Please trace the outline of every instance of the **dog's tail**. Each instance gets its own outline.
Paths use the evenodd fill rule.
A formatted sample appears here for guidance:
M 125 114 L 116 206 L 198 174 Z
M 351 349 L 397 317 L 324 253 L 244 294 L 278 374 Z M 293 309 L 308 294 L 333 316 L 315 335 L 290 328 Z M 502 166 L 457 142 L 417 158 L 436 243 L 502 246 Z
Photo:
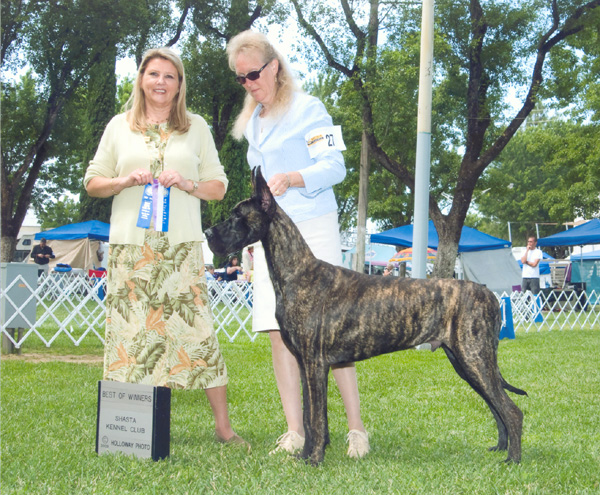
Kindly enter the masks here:
M 525 391 L 515 387 L 511 385 L 501 376 L 502 384 L 504 389 L 508 390 L 516 394 L 521 395 L 528 396 L 528 395 Z

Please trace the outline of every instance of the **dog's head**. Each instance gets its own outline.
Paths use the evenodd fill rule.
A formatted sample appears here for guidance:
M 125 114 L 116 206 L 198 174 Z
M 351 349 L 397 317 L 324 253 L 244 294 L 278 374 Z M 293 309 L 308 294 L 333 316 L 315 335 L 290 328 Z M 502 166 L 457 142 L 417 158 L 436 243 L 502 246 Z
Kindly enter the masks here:
M 230 253 L 236 252 L 248 245 L 263 239 L 267 234 L 269 226 L 277 207 L 275 200 L 260 170 L 254 168 L 252 177 L 254 192 L 253 196 L 237 204 L 228 219 L 215 226 L 206 230 L 205 234 L 212 252 L 220 256 L 224 256 Z

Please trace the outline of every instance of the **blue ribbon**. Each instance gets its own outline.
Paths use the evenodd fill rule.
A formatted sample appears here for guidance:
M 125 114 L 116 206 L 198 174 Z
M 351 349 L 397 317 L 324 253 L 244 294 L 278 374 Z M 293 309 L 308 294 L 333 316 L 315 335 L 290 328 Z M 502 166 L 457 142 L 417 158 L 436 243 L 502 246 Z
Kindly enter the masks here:
M 166 188 L 158 183 L 158 179 L 154 179 L 152 184 L 148 184 L 144 187 L 144 191 L 136 225 L 141 228 L 150 228 L 152 222 L 156 231 L 167 232 L 168 230 L 170 203 L 170 188 Z
M 153 184 L 148 184 L 144 187 L 144 191 L 136 225 L 141 228 L 149 228 L 151 224 L 152 215 L 153 211 Z

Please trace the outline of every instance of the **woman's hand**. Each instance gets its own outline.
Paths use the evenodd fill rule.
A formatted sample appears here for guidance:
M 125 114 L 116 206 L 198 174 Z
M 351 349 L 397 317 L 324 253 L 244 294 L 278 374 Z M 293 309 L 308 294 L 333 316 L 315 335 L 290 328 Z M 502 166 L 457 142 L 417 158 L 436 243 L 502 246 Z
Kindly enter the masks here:
M 86 189 L 89 195 L 93 197 L 105 198 L 118 195 L 124 189 L 136 186 L 145 185 L 152 182 L 152 174 L 146 169 L 138 168 L 126 176 L 109 178 L 97 176 L 92 178 L 87 184 Z
M 126 180 L 123 188 L 136 186 L 141 185 L 145 185 L 151 183 L 153 179 L 152 175 L 150 171 L 146 169 L 138 168 L 132 172 L 125 178 Z
M 191 181 L 182 177 L 180 173 L 174 170 L 165 170 L 159 175 L 158 179 L 159 183 L 165 187 L 170 187 L 174 186 L 181 190 L 186 192 L 190 192 L 193 187 L 193 185 Z
M 268 180 L 267 185 L 269 186 L 271 193 L 275 196 L 281 196 L 291 187 L 295 187 L 300 184 L 296 184 L 297 176 L 302 176 L 296 172 L 290 172 L 288 173 L 278 173 L 274 175 Z M 302 179 L 302 183 L 301 187 L 305 186 Z

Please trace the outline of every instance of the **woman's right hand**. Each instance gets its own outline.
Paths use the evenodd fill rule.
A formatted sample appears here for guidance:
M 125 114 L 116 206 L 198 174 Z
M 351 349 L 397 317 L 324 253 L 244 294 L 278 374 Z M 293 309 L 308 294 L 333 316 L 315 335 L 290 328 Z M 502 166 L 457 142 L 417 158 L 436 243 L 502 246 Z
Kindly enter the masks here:
M 109 178 L 107 177 L 95 177 L 90 180 L 86 187 L 88 194 L 92 197 L 106 198 L 112 196 L 118 195 L 123 190 L 130 187 L 145 185 L 152 182 L 153 178 L 149 170 L 138 168 L 126 176 Z
M 127 177 L 127 182 L 124 187 L 131 187 L 135 186 L 148 184 L 152 182 L 153 178 L 151 173 L 148 169 L 139 168 L 131 172 Z

